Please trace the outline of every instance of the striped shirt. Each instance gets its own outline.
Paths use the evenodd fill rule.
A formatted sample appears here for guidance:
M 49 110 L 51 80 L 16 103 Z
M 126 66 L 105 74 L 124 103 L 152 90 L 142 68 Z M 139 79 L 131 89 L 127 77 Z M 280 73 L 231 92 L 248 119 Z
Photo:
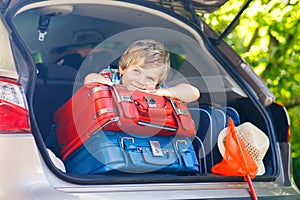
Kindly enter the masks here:
M 109 77 L 114 84 L 121 84 L 121 76 L 118 69 L 110 68 L 110 66 L 105 69 L 101 70 L 100 74 L 104 76 L 105 77 Z
M 113 83 L 116 84 L 122 84 L 122 78 L 118 69 L 112 68 L 109 66 L 108 67 L 100 71 L 101 72 L 99 73 L 105 77 L 110 78 Z M 160 84 L 159 89 L 166 88 L 166 86 L 165 85 L 161 85 Z

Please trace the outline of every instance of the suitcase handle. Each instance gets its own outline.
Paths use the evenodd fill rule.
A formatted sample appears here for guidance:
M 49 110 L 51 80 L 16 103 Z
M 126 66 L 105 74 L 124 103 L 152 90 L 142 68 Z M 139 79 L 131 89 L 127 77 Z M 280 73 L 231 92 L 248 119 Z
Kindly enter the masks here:
M 136 106 L 138 110 L 142 113 L 147 113 L 149 108 L 147 104 L 147 103 L 140 99 L 135 99 L 137 100 L 134 100 Z
M 146 163 L 158 165 L 164 165 L 166 166 L 172 164 L 178 160 L 178 156 L 177 155 L 172 148 L 167 150 L 168 149 L 163 150 L 164 156 L 160 157 L 159 156 L 155 156 L 154 157 L 153 152 L 149 152 L 149 150 L 147 151 L 146 149 L 142 149 L 142 152 L 141 152 Z
M 140 99 L 135 99 L 134 101 L 137 108 L 139 112 L 144 113 L 142 114 L 147 114 L 147 112 L 149 116 L 155 117 L 159 117 L 165 119 L 167 116 L 172 115 L 172 109 L 165 106 L 166 107 L 156 107 L 156 104 L 149 104 L 149 102 L 145 102 L 144 100 Z

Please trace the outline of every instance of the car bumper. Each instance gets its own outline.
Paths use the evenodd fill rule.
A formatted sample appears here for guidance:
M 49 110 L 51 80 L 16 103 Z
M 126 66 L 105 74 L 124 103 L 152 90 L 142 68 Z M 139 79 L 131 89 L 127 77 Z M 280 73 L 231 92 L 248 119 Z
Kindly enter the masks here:
M 97 199 L 157 199 L 217 199 L 247 199 L 251 198 L 247 183 L 243 182 L 195 183 L 139 184 L 89 185 L 78 185 L 63 181 L 57 177 L 47 168 L 40 155 L 34 139 L 32 135 L 0 135 L 0 160 L 1 164 L 0 169 L 1 176 L 0 183 L 0 199 L 5 199 L 14 200 L 18 199 L 29 200 L 41 199 L 45 200 L 50 199 L 58 199 L 71 200 L 86 199 L 90 200 Z M 276 198 L 282 197 L 285 199 L 300 199 L 296 190 L 293 186 L 286 187 L 282 187 L 272 182 L 255 182 L 254 186 L 259 199 L 268 199 L 268 197 Z

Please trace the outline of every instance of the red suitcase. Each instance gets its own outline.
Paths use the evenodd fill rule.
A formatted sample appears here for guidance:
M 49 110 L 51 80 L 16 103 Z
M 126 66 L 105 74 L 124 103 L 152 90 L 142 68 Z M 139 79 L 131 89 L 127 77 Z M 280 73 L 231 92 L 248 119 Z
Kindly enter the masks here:
M 135 91 L 130 91 L 124 86 L 120 85 L 108 86 L 97 83 L 90 83 L 81 88 L 63 105 L 54 113 L 54 120 L 56 127 L 56 136 L 61 149 L 62 160 L 66 159 L 73 151 L 79 147 L 94 133 L 100 129 L 104 130 L 121 131 L 131 134 L 136 134 L 148 136 L 152 136 L 156 135 L 194 137 L 196 133 L 194 123 L 187 108 L 186 104 L 177 100 L 158 96 L 151 94 Z

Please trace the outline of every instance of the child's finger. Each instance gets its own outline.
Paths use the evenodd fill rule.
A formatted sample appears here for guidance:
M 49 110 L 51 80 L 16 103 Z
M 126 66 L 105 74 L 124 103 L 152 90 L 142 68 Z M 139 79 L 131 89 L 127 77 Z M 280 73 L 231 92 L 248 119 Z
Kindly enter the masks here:
M 143 92 L 155 94 L 153 93 L 156 93 L 156 90 L 143 90 Z
M 113 82 L 109 79 L 104 77 L 101 75 L 99 75 L 99 82 L 103 84 L 110 85 L 108 86 L 113 86 Z

